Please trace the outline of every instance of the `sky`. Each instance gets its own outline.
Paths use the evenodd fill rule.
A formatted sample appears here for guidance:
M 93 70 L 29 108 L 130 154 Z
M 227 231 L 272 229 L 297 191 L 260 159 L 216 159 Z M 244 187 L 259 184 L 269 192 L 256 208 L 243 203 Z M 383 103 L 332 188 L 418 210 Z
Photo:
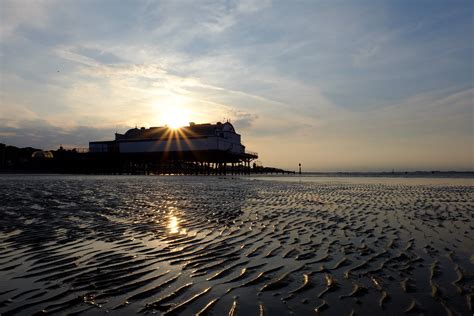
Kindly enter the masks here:
M 57 149 L 60 144 L 66 147 L 87 147 L 89 141 L 112 140 L 116 131 L 122 133 L 133 127 L 163 126 L 176 116 L 181 120 L 201 123 L 231 120 L 248 150 L 259 152 L 259 161 L 264 165 L 296 170 L 300 162 L 304 171 L 365 171 L 474 170 L 473 108 L 474 100 L 474 2 L 457 0 L 287 1 L 111 1 L 42 1 L 0 0 L 0 142 L 21 147 L 29 146 L 46 149 Z

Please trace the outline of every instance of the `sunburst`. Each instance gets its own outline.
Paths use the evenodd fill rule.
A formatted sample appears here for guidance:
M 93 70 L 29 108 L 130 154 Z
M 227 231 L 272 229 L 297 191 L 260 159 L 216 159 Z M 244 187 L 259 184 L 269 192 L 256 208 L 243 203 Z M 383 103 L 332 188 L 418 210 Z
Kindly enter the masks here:
M 178 129 L 182 127 L 187 125 L 190 120 L 190 115 L 189 111 L 183 108 L 177 107 L 171 107 L 162 112 L 161 117 L 161 119 L 165 125 L 172 129 Z

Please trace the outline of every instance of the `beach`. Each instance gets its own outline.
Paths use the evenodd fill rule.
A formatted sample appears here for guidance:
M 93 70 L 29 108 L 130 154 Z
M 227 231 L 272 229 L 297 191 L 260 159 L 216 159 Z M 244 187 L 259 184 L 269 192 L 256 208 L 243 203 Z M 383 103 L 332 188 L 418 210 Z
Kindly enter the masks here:
M 152 313 L 171 315 L 370 315 L 422 314 L 427 315 L 472 315 L 474 295 L 474 180 L 470 179 L 356 178 L 158 176 L 0 175 L 0 315 L 58 314 L 87 315 Z

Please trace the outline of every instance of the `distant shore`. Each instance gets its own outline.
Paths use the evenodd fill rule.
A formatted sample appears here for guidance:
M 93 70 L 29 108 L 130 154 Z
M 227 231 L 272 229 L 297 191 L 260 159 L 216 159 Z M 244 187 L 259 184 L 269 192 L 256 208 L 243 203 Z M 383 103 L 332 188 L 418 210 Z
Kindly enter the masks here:
M 406 171 L 408 172 L 303 172 L 301 175 L 297 174 L 299 176 L 331 177 L 426 177 L 430 178 L 432 177 L 437 178 L 441 177 L 470 178 L 474 178 L 474 171 L 416 171 L 412 172 Z
M 401 178 L 470 178 L 474 179 L 474 171 L 417 171 L 413 172 L 304 172 L 301 174 L 296 173 L 292 174 L 285 174 L 277 173 L 273 174 L 251 173 L 252 177 L 299 177 L 370 177 Z M 11 169 L 0 169 L 0 175 L 29 174 L 34 174 L 43 175 L 47 174 L 56 175 L 65 175 L 69 174 L 74 175 L 99 175 L 101 174 L 79 173 L 53 172 L 46 170 Z M 183 176 L 178 174 L 171 174 L 163 176 Z M 164 175 L 156 175 L 160 177 Z M 216 176 L 223 176 L 221 175 L 213 175 Z
M 434 172 L 426 171 L 417 171 L 415 172 L 336 172 L 304 172 L 301 174 L 296 173 L 292 174 L 285 174 L 277 173 L 273 174 L 251 173 L 251 177 L 279 177 L 283 176 L 288 177 L 371 177 L 404 178 L 474 178 L 474 171 L 438 171 Z M 9 169 L 0 169 L 0 175 L 19 174 L 34 174 L 43 175 L 47 174 L 56 175 L 65 175 L 69 174 L 74 175 L 102 175 L 100 174 L 80 173 L 52 172 L 47 170 Z M 171 174 L 169 175 L 156 175 L 159 176 L 183 176 L 180 174 Z M 221 175 L 213 175 L 216 176 L 223 176 Z

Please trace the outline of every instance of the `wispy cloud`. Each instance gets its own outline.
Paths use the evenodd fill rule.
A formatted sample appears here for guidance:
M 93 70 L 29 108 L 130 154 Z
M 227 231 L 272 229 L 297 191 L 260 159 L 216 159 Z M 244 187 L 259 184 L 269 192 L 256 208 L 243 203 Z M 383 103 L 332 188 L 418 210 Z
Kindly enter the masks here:
M 49 12 L 53 7 L 55 1 L 51 0 L 45 1 L 34 1 L 34 2 L 23 0 L 16 1 L 9 0 L 1 1 L 0 8 L 0 42 L 5 42 L 11 39 L 17 32 L 18 28 L 27 26 L 33 28 L 44 29 L 49 26 L 50 19 L 49 18 Z

